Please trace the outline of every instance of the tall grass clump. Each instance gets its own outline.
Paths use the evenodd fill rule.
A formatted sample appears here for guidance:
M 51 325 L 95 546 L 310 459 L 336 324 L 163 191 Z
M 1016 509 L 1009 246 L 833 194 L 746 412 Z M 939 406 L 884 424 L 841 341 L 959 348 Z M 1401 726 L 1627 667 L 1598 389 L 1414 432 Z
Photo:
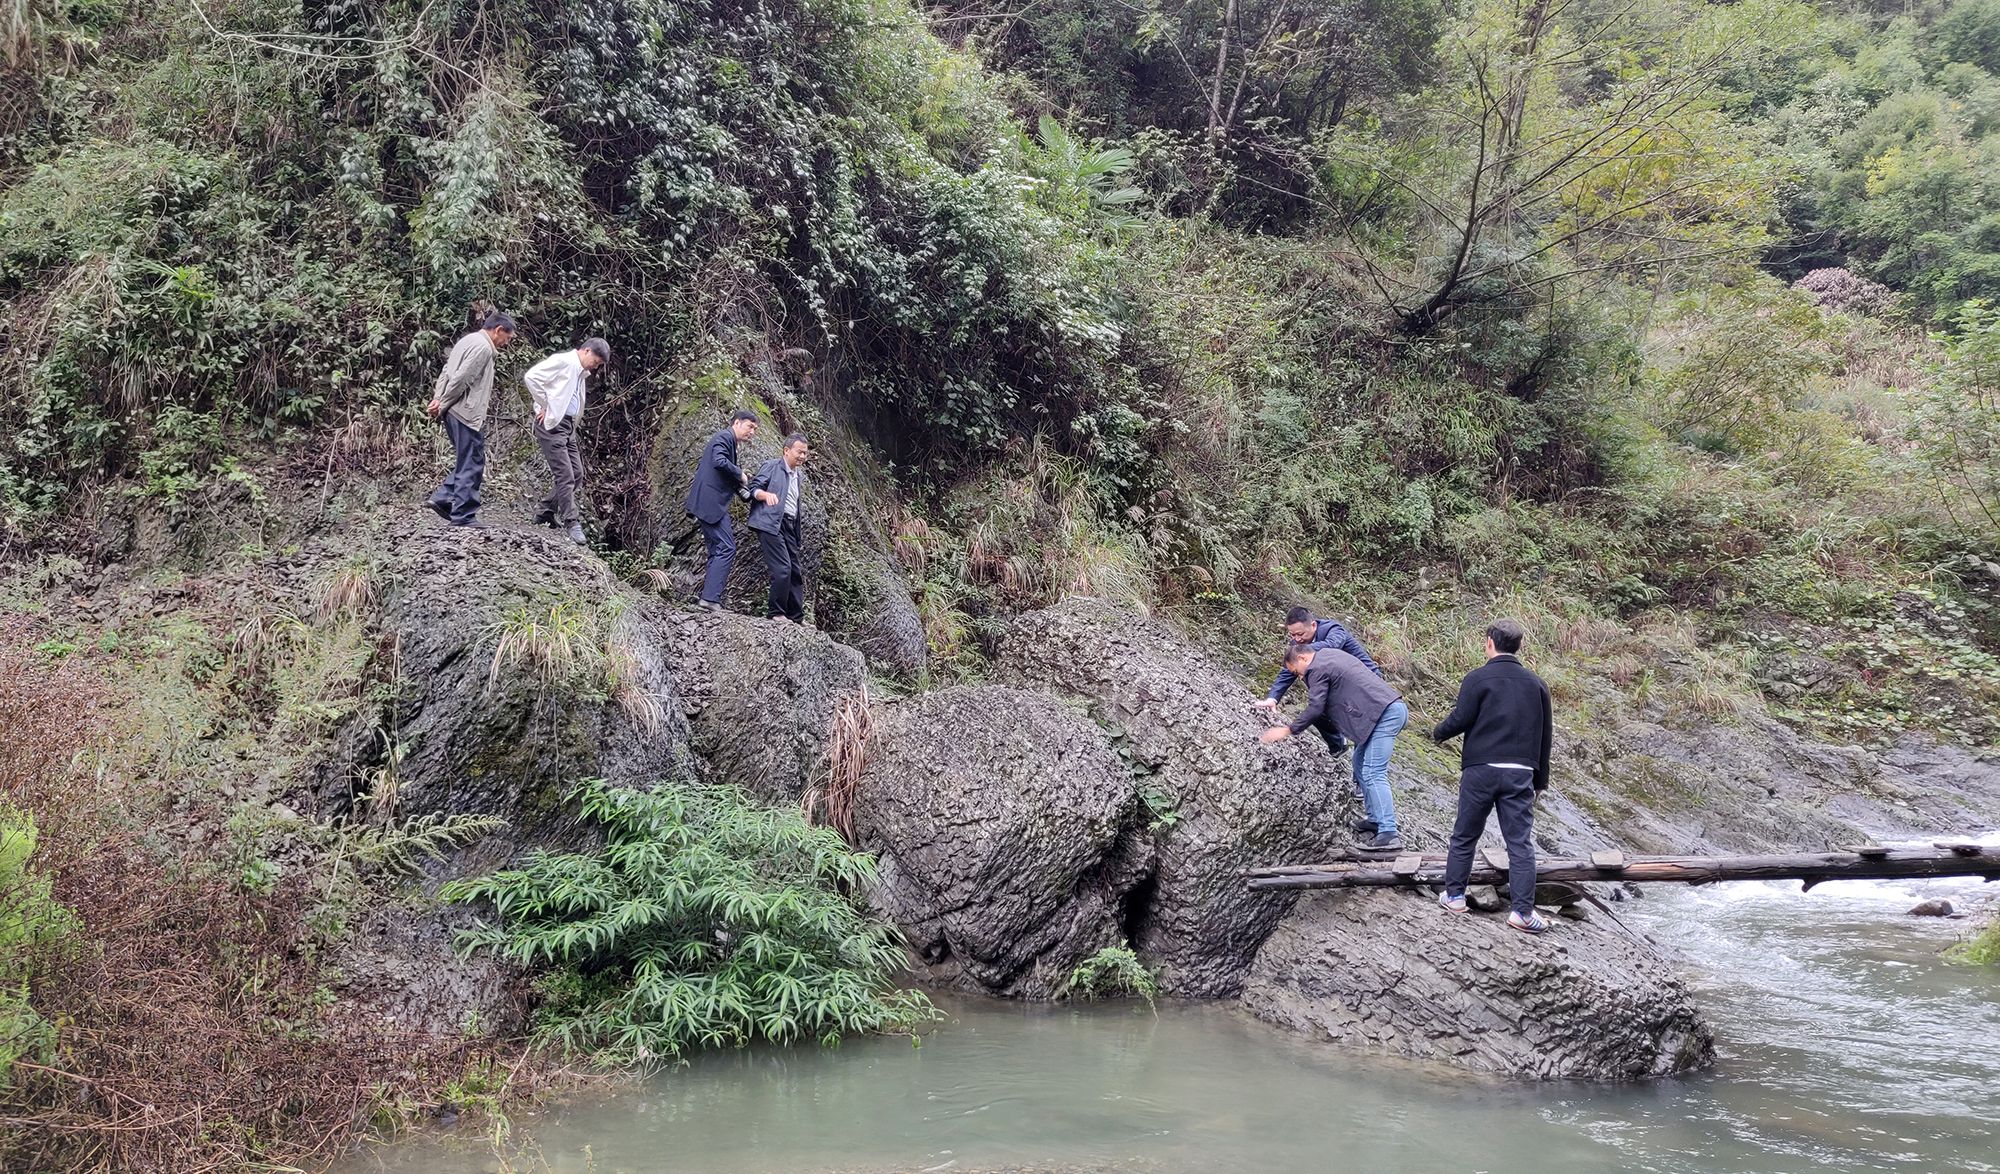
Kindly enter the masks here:
M 497 687 L 503 673 L 512 670 L 523 674 L 538 692 L 584 683 L 601 684 L 607 668 L 604 648 L 607 624 L 595 606 L 579 598 L 563 598 L 543 608 L 518 605 L 490 629 L 496 644 L 488 674 L 488 692 Z
M 906 957 L 892 927 L 869 919 L 846 894 L 874 879 L 874 859 L 849 849 L 833 829 L 811 827 L 799 811 L 758 808 L 736 787 L 663 782 L 652 792 L 618 788 L 593 778 L 577 785 L 569 796 L 606 835 L 602 849 L 581 853 L 535 852 L 522 867 L 445 886 L 448 901 L 487 903 L 499 919 L 463 933 L 459 947 L 468 953 L 487 949 L 520 965 L 551 967 L 540 986 L 547 999 L 539 1025 L 543 1042 L 612 1062 L 645 1062 L 708 1047 L 816 1039 L 830 1045 L 846 1034 L 910 1029 L 937 1014 L 922 994 L 893 988 Z
M 1985 965 L 2000 965 L 2000 914 L 1996 914 L 1980 932 L 1969 940 L 1960 943 L 1946 951 L 1946 957 L 1953 961 Z

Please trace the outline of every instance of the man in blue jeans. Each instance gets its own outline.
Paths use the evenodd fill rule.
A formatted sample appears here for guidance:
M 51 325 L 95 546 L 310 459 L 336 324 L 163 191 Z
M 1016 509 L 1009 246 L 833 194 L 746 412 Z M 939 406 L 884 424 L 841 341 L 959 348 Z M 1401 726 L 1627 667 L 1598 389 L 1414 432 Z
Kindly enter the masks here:
M 1316 727 L 1332 749 L 1342 735 L 1355 744 L 1354 773 L 1368 817 L 1376 829 L 1366 848 L 1384 850 L 1401 848 L 1386 770 L 1397 736 L 1408 722 L 1408 710 L 1399 693 L 1350 654 L 1335 648 L 1314 648 L 1291 643 L 1284 654 L 1284 667 L 1308 685 L 1308 707 L 1289 725 L 1271 726 L 1260 737 L 1262 742 L 1271 743 Z
M 1334 648 L 1351 655 L 1379 678 L 1385 675 L 1354 635 L 1337 621 L 1317 618 L 1304 606 L 1294 606 L 1286 615 L 1284 629 L 1289 643 L 1316 651 L 1323 648 Z M 1289 669 L 1281 668 L 1266 698 L 1254 703 L 1255 707 L 1275 711 L 1297 678 Z M 1373 819 L 1365 818 L 1354 823 L 1351 830 L 1367 839 L 1374 836 L 1381 830 Z M 1328 732 L 1329 751 L 1337 756 L 1344 753 L 1347 748 L 1342 737 Z M 1357 748 L 1355 778 L 1358 791 L 1360 784 L 1359 753 Z
M 1532 838 L 1534 793 L 1547 788 L 1552 745 L 1552 701 L 1545 683 L 1518 660 L 1525 630 L 1519 622 L 1501 618 L 1486 628 L 1487 663 L 1464 678 L 1452 714 L 1431 733 L 1436 742 L 1464 733 L 1458 812 L 1450 840 L 1441 905 L 1457 913 L 1467 909 L 1464 891 L 1471 872 L 1474 848 L 1484 829 L 1489 812 L 1496 811 L 1509 859 L 1508 876 L 1512 909 L 1507 924 L 1528 933 L 1544 933 L 1548 924 L 1535 911 L 1536 866 Z

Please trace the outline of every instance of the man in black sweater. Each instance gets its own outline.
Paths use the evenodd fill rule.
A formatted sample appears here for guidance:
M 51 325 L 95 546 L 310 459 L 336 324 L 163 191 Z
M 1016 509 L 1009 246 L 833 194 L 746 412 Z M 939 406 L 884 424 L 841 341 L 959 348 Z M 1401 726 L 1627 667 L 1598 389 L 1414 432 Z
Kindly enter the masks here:
M 1508 925 L 1535 934 L 1548 929 L 1534 907 L 1536 869 L 1532 837 L 1534 793 L 1547 787 L 1552 743 L 1552 704 L 1547 686 L 1517 659 L 1525 631 L 1519 622 L 1501 618 L 1487 627 L 1487 663 L 1464 677 L 1453 712 L 1431 734 L 1437 742 L 1464 733 L 1458 812 L 1449 845 L 1442 906 L 1453 911 L 1466 910 L 1464 891 L 1471 871 L 1474 850 L 1489 813 L 1496 810 L 1508 853 L 1511 905 Z

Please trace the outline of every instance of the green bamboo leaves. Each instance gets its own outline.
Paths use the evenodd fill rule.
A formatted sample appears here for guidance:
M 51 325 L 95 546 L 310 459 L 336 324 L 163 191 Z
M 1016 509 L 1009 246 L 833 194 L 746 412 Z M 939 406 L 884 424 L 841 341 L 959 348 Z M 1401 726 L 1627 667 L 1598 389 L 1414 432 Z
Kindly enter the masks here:
M 906 958 L 893 928 L 870 920 L 846 895 L 876 876 L 873 858 L 851 850 L 831 829 L 811 827 L 797 811 L 760 808 L 734 787 L 669 782 L 645 792 L 585 779 L 569 795 L 606 834 L 603 848 L 590 853 L 535 852 L 522 867 L 446 886 L 445 900 L 488 903 L 499 919 L 462 934 L 462 951 L 490 950 L 518 964 L 554 968 L 543 981 L 542 1038 L 567 1051 L 640 1064 L 702 1048 L 814 1038 L 829 1044 L 849 1033 L 909 1029 L 937 1014 L 923 994 L 892 988 Z

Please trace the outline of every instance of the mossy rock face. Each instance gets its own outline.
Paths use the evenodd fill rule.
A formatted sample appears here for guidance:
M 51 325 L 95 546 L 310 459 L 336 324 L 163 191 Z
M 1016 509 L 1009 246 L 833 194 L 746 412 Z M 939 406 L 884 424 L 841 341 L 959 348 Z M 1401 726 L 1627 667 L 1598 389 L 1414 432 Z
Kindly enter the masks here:
M 400 747 L 398 808 L 407 815 L 477 813 L 502 816 L 524 833 L 555 814 L 551 799 L 577 778 L 597 776 L 639 784 L 694 771 L 687 749 L 688 733 L 659 625 L 666 607 L 623 590 L 598 558 L 546 530 L 465 531 L 441 526 L 432 519 L 405 514 L 382 535 L 383 579 L 388 585 L 381 622 L 394 641 L 401 683 L 394 707 L 374 706 L 338 732 L 308 802 L 322 814 L 335 814 L 354 801 L 363 781 L 386 762 L 390 744 Z M 615 642 L 629 662 L 629 687 L 655 701 L 650 717 L 609 698 L 601 669 L 564 681 L 537 680 L 520 667 L 493 669 L 504 622 L 518 609 L 543 616 L 560 599 L 594 611 L 601 621 L 582 651 L 601 662 L 606 642 Z
M 880 530 L 867 486 L 874 480 L 874 459 L 862 444 L 839 428 L 829 427 L 810 436 L 814 448 L 800 523 L 809 622 L 860 650 L 877 671 L 909 681 L 921 680 L 927 663 L 924 629 L 901 572 Z M 682 506 L 707 440 L 726 425 L 731 409 L 719 403 L 701 403 L 662 414 L 649 473 L 658 545 L 653 550 L 668 575 L 668 593 L 690 601 L 699 596 L 708 558 L 698 527 Z M 748 507 L 739 501 L 730 508 L 737 553 L 724 595 L 724 605 L 741 614 L 759 616 L 768 612 L 768 579 L 756 534 L 745 525 Z M 778 456 L 782 439 L 777 421 L 766 413 L 756 438 L 739 447 L 739 463 L 751 476 L 764 461 Z

